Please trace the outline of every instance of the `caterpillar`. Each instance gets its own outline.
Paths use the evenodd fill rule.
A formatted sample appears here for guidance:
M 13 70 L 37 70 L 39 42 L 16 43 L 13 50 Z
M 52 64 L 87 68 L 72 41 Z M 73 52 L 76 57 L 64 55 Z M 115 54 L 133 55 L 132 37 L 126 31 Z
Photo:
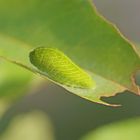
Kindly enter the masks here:
M 83 88 L 93 88 L 95 87 L 95 83 L 94 82 L 88 73 L 87 73 L 78 66 L 71 61 L 64 53 L 59 50 L 54 48 L 43 47 L 39 47 L 31 51 L 29 55 L 30 61 L 36 68 L 46 73 L 48 77 L 54 81 L 59 83 L 70 87 Z

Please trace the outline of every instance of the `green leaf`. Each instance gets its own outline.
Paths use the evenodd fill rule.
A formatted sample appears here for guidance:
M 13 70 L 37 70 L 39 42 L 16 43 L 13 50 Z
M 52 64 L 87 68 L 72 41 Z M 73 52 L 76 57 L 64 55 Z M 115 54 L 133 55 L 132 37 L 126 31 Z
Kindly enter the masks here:
M 140 126 L 140 118 L 134 118 L 132 119 L 131 119 L 115 123 L 109 124 L 111 125 L 107 125 L 97 129 L 92 132 L 91 132 L 82 138 L 80 139 L 83 140 L 130 140 L 134 139 L 135 140 L 139 140 L 140 138 L 140 132 L 139 134 Z
M 4 132 L 0 135 L 0 139 L 3 140 L 26 140 L 54 140 L 54 138 L 52 130 L 52 126 L 49 119 L 46 114 L 40 111 L 33 111 L 25 114 L 25 113 L 15 116 L 11 121 Z
M 0 60 L 0 100 L 3 100 L 10 101 L 10 102 L 19 98 L 24 94 L 31 84 L 32 76 L 33 78 L 32 73 L 29 72 L 24 70 L 24 69 L 10 63 L 5 61 Z M 0 36 L 0 54 L 2 54 L 4 56 L 8 56 L 9 59 L 13 59 L 22 61 L 26 62 L 26 58 L 28 61 L 28 52 L 29 48 L 25 44 L 8 37 Z M 27 56 L 25 55 L 26 53 L 27 55 Z
M 90 91 L 80 90 L 75 88 L 71 89 L 66 87 L 66 89 L 82 97 L 92 101 L 100 103 L 104 103 L 99 99 L 103 96 L 112 96 L 119 92 L 126 90 L 130 90 L 138 95 L 139 89 L 134 82 L 133 76 L 136 71 L 140 68 L 140 60 L 134 46 L 127 41 L 112 24 L 109 23 L 100 16 L 96 11 L 92 3 L 88 0 L 73 0 L 69 1 L 65 0 L 46 0 L 48 1 L 40 0 L 30 0 L 25 2 L 24 0 L 15 0 L 11 2 L 10 0 L 0 0 L 0 30 L 3 35 L 7 35 L 11 37 L 15 38 L 26 44 L 29 44 L 29 46 L 46 46 L 56 48 L 60 50 L 72 60 L 72 61 L 83 69 L 90 72 L 97 85 L 95 90 Z M 27 52 L 19 53 L 24 55 L 24 60 L 20 59 L 19 60 L 19 56 L 12 56 L 7 53 L 9 49 L 4 47 L 0 43 L 0 55 L 12 60 L 21 62 L 17 64 L 24 66 L 32 71 L 37 72 L 32 68 L 27 59 Z M 1 53 L 4 49 L 6 53 Z M 11 46 L 9 41 L 10 48 Z M 44 73 L 38 72 L 42 74 Z

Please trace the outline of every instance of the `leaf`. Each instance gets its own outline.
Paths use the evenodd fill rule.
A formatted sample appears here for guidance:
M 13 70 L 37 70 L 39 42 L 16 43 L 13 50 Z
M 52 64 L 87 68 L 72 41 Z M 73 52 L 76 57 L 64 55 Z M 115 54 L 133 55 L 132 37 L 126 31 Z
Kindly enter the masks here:
M 32 111 L 32 112 L 21 114 L 17 116 L 14 117 L 11 121 L 9 125 L 5 131 L 0 135 L 0 139 L 3 140 L 26 140 L 54 140 L 54 137 L 52 131 L 52 124 L 51 126 L 50 121 L 46 115 L 46 114 L 40 111 Z
M 70 89 L 66 87 L 66 89 L 82 97 L 98 103 L 104 103 L 99 99 L 103 96 L 113 96 L 117 93 L 125 90 L 129 90 L 139 95 L 139 89 L 136 85 L 133 78 L 134 73 L 140 68 L 140 60 L 134 46 L 123 37 L 116 28 L 101 17 L 96 11 L 94 7 L 90 1 L 86 0 L 73 0 L 69 1 L 65 0 L 46 0 L 48 1 L 40 0 L 31 0 L 27 1 L 21 0 L 8 1 L 0 0 L 0 29 L 1 33 L 18 39 L 24 42 L 30 46 L 46 46 L 50 47 L 57 48 L 63 52 L 75 63 L 82 68 L 90 72 L 97 85 L 96 89 L 91 92 L 83 91 L 75 89 Z M 27 61 L 27 53 L 23 53 L 25 60 L 21 61 L 17 64 L 24 66 L 29 69 L 35 72 L 30 66 L 30 65 Z M 16 56 L 11 56 L 12 60 L 16 61 L 20 59 L 16 58 Z M 1 54 L 5 57 L 9 58 L 9 54 Z M 9 48 L 2 48 L 7 52 Z
M 122 121 L 101 127 L 97 129 L 92 132 L 91 132 L 82 138 L 80 139 L 83 140 L 113 140 L 111 139 L 116 140 L 130 140 L 134 139 L 135 140 L 139 140 L 140 138 L 139 129 L 140 131 L 140 118 L 134 118 L 132 119 L 127 120 L 123 121 Z
M 100 95 L 105 96 L 105 92 L 107 92 L 108 95 L 113 93 L 111 92 L 117 90 L 116 88 L 124 90 L 123 87 L 115 85 L 117 86 L 114 89 L 114 84 L 110 82 L 105 80 L 98 76 L 91 73 L 87 74 L 84 73 L 86 72 L 81 72 L 81 68 L 77 70 L 78 66 L 77 66 L 66 57 L 63 53 L 58 50 L 54 49 L 51 48 L 51 52 L 50 53 L 50 48 L 42 47 L 40 47 L 35 49 L 30 53 L 30 58 L 31 62 L 39 69 L 36 69 L 26 68 L 36 73 L 39 73 L 47 77 L 54 82 L 59 85 L 63 87 L 69 91 L 75 93 L 75 94 L 80 96 L 91 101 L 93 101 L 107 105 L 111 105 L 110 104 L 104 102 L 100 100 Z M 87 87 L 88 81 L 90 84 L 91 85 Z M 113 106 L 119 106 L 117 105 L 113 104 L 112 105 Z M 96 85 L 94 81 L 94 79 L 97 83 Z M 92 85 L 94 87 L 89 87 Z M 80 74 L 79 73 L 80 70 Z M 80 75 L 80 79 L 79 76 Z M 84 88 L 83 86 L 84 84 Z
M 14 101 L 19 98 L 24 94 L 28 87 L 31 83 L 32 79 L 32 74 L 29 72 L 19 67 L 8 62 L 7 62 L 0 60 L 0 100 L 6 100 L 6 102 L 13 101 Z M 4 56 L 8 56 L 8 58 L 18 59 L 26 62 L 26 59 L 28 59 L 28 50 L 26 45 L 20 42 L 10 38 L 2 36 L 0 36 L 0 54 L 3 54 Z M 27 56 L 25 55 L 26 53 L 27 55 Z

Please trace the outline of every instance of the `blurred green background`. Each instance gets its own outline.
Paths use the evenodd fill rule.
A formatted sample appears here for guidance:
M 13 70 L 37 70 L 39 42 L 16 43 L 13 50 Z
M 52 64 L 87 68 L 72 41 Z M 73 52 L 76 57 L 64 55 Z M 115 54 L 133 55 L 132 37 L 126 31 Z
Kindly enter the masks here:
M 108 98 L 103 98 L 109 102 L 118 103 L 122 104 L 122 106 L 117 108 L 108 107 L 87 101 L 81 98 L 71 94 L 56 85 L 45 82 L 42 82 L 36 89 L 32 91 L 32 94 L 30 94 L 30 89 L 28 95 L 24 97 L 19 101 L 9 108 L 3 116 L 0 122 L 0 134 L 7 127 L 12 118 L 19 114 L 28 112 L 32 110 L 36 110 L 36 109 L 44 111 L 47 115 L 52 123 L 54 134 L 55 139 L 60 140 L 77 140 L 89 132 L 95 130 L 99 127 L 117 121 L 140 116 L 140 108 L 139 110 L 140 102 L 140 97 L 130 93 L 131 92 L 126 92 L 117 96 Z M 110 0 L 103 1 L 99 0 L 93 0 L 98 10 L 103 15 L 108 19 L 117 25 L 123 34 L 132 41 L 137 44 L 140 42 L 140 19 L 139 12 L 140 0 L 116 0 L 118 1 Z M 26 92 L 28 91 L 23 91 Z

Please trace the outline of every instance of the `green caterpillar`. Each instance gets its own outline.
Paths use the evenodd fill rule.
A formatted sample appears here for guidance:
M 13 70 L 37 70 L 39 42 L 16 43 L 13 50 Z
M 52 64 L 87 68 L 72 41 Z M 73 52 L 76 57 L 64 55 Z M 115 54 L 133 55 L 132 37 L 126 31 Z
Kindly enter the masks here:
M 72 87 L 83 88 L 94 88 L 95 86 L 95 84 L 92 79 L 85 71 L 80 68 L 75 64 L 63 53 L 57 49 L 44 47 L 39 47 L 30 52 L 30 62 L 40 70 L 46 73 L 49 78 L 61 84 Z

